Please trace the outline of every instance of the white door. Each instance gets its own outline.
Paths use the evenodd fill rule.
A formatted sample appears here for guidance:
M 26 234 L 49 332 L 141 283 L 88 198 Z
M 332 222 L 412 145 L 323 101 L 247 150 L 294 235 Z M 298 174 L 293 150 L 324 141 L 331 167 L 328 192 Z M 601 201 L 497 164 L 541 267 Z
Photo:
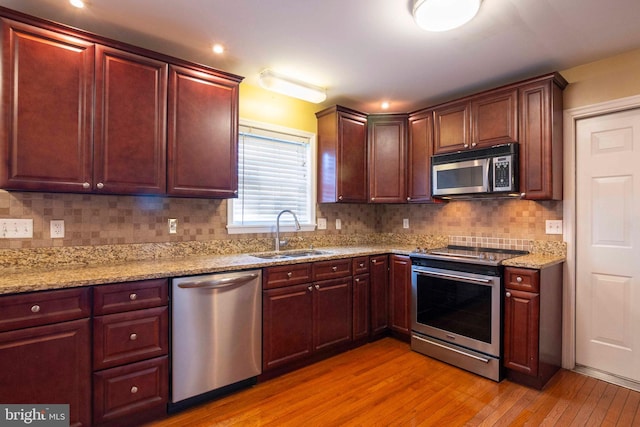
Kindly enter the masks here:
M 640 108 L 596 117 L 578 120 L 576 124 L 576 264 L 576 363 L 640 382 Z

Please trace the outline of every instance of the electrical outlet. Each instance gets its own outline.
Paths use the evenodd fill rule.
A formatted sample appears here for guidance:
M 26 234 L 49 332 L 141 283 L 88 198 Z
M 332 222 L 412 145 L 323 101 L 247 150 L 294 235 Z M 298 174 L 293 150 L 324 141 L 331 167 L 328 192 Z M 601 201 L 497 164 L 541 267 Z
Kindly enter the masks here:
M 52 239 L 55 238 L 64 238 L 65 234 L 65 229 L 64 220 L 51 220 L 50 223 L 50 236 Z
M 403 227 L 404 229 L 408 229 L 409 227 L 409 220 L 408 218 L 404 218 L 403 221 Z
M 563 230 L 562 229 L 563 227 L 562 220 L 546 220 L 545 224 L 546 226 L 546 234 L 563 234 Z
M 177 219 L 168 219 L 168 222 L 169 234 L 176 234 L 177 232 Z
M 320 230 L 325 230 L 327 227 L 327 219 L 325 218 L 318 218 L 317 221 L 317 229 Z
M 0 219 L 0 238 L 33 238 L 33 219 Z
M 340 219 L 336 219 L 335 222 L 335 226 L 336 230 L 340 230 L 341 228 L 341 221 Z

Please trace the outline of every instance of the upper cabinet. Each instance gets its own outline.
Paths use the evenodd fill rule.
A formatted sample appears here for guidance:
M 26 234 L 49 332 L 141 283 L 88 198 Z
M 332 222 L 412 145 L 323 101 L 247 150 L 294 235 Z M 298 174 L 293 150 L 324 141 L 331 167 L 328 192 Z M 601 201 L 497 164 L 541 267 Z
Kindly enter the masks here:
M 433 151 L 433 110 L 421 110 L 410 115 L 408 119 L 408 136 L 407 179 L 407 202 L 426 202 L 431 201 L 431 179 L 430 162 Z
M 568 83 L 559 74 L 555 73 L 534 79 L 519 87 L 519 102 L 520 130 L 519 134 L 520 150 L 519 154 L 520 166 L 520 189 L 526 199 L 535 200 L 562 200 L 563 196 L 562 186 L 563 176 L 563 158 L 562 91 Z
M 317 197 L 319 203 L 346 202 L 367 202 L 368 177 L 367 154 L 367 115 L 341 106 L 335 106 L 316 113 L 318 130 L 318 146 Z
M 517 142 L 518 130 L 517 109 L 518 89 L 508 89 L 488 92 L 441 105 L 434 109 L 434 153 L 437 154 L 486 147 L 502 143 Z
M 0 117 L 0 188 L 14 190 L 65 192 L 87 192 L 99 194 L 152 194 L 197 197 L 236 197 L 237 186 L 238 86 L 242 78 L 152 52 L 18 14 L 19 22 L 7 11 L 2 12 L 9 17 L 0 18 L 2 41 L 2 113 Z
M 369 202 L 374 203 L 400 203 L 406 201 L 406 184 L 407 114 L 381 114 L 368 116 L 368 146 L 369 188 Z

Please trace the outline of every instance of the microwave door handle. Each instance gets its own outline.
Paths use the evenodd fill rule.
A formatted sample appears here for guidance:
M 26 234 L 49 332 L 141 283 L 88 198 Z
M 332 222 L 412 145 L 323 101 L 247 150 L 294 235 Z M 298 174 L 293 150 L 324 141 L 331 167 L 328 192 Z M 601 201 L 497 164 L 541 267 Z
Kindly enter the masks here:
M 493 173 L 493 163 L 491 158 L 487 158 L 486 160 L 487 164 L 487 174 L 485 182 L 483 184 L 484 188 L 484 192 L 489 193 L 494 188 L 493 185 L 493 181 L 492 177 Z

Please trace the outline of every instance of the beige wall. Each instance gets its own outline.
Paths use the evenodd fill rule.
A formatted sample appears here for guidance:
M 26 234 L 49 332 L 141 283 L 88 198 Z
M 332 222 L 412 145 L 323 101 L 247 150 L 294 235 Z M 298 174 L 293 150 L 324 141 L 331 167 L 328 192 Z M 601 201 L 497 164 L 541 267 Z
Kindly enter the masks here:
M 10 192 L 0 191 L 0 218 L 34 218 L 34 239 L 0 239 L 0 248 L 67 246 L 230 239 L 240 239 L 243 235 L 227 235 L 226 230 L 226 201 L 146 197 L 60 194 Z M 503 201 L 454 202 L 449 204 L 401 205 L 322 205 L 318 207 L 318 217 L 328 218 L 328 230 L 314 232 L 320 234 L 353 234 L 379 232 L 414 233 L 545 240 L 560 240 L 561 236 L 549 236 L 544 233 L 544 219 L 562 219 L 562 202 Z M 640 49 L 560 72 L 570 83 L 564 93 L 564 107 L 568 109 L 623 97 L 640 94 Z M 240 88 L 240 117 L 313 132 L 316 131 L 315 112 L 322 108 L 317 105 L 290 99 L 243 83 Z M 48 238 L 50 219 L 65 219 L 66 239 L 53 240 Z M 178 234 L 169 236 L 166 224 L 168 218 L 178 218 Z M 410 218 L 410 228 L 406 230 L 402 228 L 402 218 Z M 336 231 L 334 225 L 337 218 L 342 220 L 342 230 Z

